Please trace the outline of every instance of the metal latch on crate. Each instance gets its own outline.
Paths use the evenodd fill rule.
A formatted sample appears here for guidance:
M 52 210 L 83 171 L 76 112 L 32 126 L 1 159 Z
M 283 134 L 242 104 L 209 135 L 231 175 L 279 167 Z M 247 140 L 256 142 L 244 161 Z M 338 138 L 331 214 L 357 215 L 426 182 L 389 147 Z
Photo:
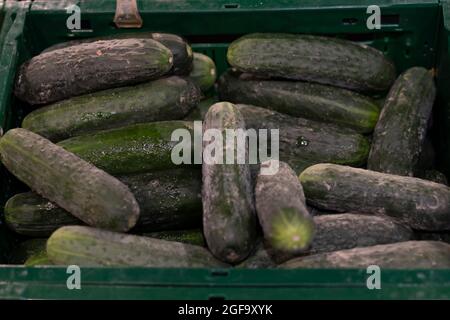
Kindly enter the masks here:
M 115 15 L 114 22 L 118 28 L 141 28 L 143 24 L 143 21 L 139 13 L 139 12 L 136 0 L 117 0 L 116 5 L 116 10 Z

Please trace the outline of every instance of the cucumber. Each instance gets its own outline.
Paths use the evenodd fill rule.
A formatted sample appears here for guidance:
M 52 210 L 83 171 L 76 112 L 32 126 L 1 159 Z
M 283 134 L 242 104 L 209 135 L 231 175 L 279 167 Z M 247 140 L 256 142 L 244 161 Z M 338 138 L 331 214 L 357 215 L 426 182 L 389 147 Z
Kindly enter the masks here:
M 368 161 L 368 169 L 386 173 L 409 176 L 413 176 L 422 150 L 430 117 L 436 94 L 436 89 L 431 72 L 421 67 L 414 67 L 404 72 L 397 80 L 389 93 L 374 132 L 372 145 Z
M 194 121 L 202 121 L 204 118 L 207 112 L 212 105 L 218 102 L 217 98 L 216 97 L 212 97 L 203 100 L 186 116 L 184 120 L 189 121 L 187 120 Z
M 42 251 L 36 253 L 29 256 L 27 260 L 23 264 L 28 267 L 39 266 L 43 266 L 52 265 L 52 263 L 48 257 L 46 250 L 45 246 Z
M 138 267 L 191 268 L 225 267 L 225 264 L 217 260 L 203 247 L 139 236 L 122 234 L 94 228 L 79 226 L 69 226 L 61 228 L 54 232 L 47 242 L 47 253 L 51 261 L 56 264 L 87 266 L 134 266 Z
M 300 179 L 308 202 L 316 207 L 344 212 L 357 212 L 389 216 L 401 223 L 415 229 L 433 231 L 450 230 L 450 188 L 444 185 L 412 177 L 399 176 L 343 166 L 330 164 L 319 164 L 310 167 L 301 173 Z
M 202 231 L 199 229 L 193 229 L 189 230 L 163 231 L 158 232 L 146 233 L 142 234 L 147 237 L 161 239 L 169 241 L 174 241 L 184 243 L 201 246 L 205 246 L 205 242 Z
M 235 265 L 245 259 L 253 249 L 255 244 L 257 227 L 254 209 L 252 183 L 248 164 L 237 164 L 237 155 L 234 151 L 234 164 L 209 164 L 204 161 L 202 167 L 203 182 L 202 191 L 203 213 L 203 230 L 208 247 L 215 256 L 221 260 Z M 217 129 L 226 137 L 225 130 L 230 129 L 245 129 L 245 123 L 242 116 L 235 106 L 229 103 L 223 102 L 212 105 L 206 115 L 203 127 L 204 132 L 211 129 Z M 203 149 L 209 148 L 212 141 L 208 141 L 204 136 Z M 224 142 L 222 151 L 225 159 L 226 145 Z
M 115 178 L 69 152 L 34 133 L 24 129 L 19 128 L 8 131 L 0 140 L 0 155 L 1 161 L 10 172 L 36 192 L 63 208 L 87 224 L 102 228 L 120 231 L 127 231 L 135 225 L 139 216 L 139 206 L 130 190 L 125 185 Z
M 445 243 L 432 241 L 409 241 L 392 244 L 379 245 L 370 247 L 358 248 L 314 255 L 293 259 L 279 266 L 281 268 L 293 269 L 298 268 L 360 268 L 365 269 L 371 265 L 376 265 L 383 269 L 445 269 L 450 268 L 450 245 Z
M 193 67 L 191 72 L 189 76 L 198 87 L 204 92 L 209 91 L 214 85 L 216 81 L 217 77 L 217 72 L 215 64 L 213 60 L 209 57 L 200 53 L 194 53 Z
M 348 90 L 318 84 L 303 82 L 263 80 L 256 79 L 244 80 L 231 72 L 227 72 L 219 79 L 219 96 L 222 101 L 254 105 L 270 109 L 282 113 L 297 117 L 305 118 L 321 122 L 330 123 L 353 129 L 361 133 L 369 133 L 373 131 L 379 116 L 379 108 L 375 101 L 369 98 Z
M 409 228 L 396 223 L 391 219 L 387 217 L 350 213 L 342 214 L 330 214 L 313 217 L 316 232 L 314 239 L 307 251 L 294 253 L 295 252 L 281 251 L 266 243 L 265 248 L 259 249 L 256 254 L 248 259 L 250 261 L 242 263 L 242 267 L 264 267 L 285 262 L 298 256 L 302 256 L 327 252 L 337 251 L 359 247 L 367 247 L 376 245 L 394 243 L 412 240 L 415 238 L 413 231 Z
M 150 39 L 124 39 L 120 40 L 97 41 L 90 43 L 85 43 L 49 52 L 36 56 L 22 65 L 19 71 L 16 82 L 15 93 L 18 98 L 32 105 L 51 103 L 72 97 L 110 88 L 135 84 L 159 78 L 169 72 L 173 64 L 173 56 L 169 49 L 158 42 Z
M 131 33 L 115 34 L 108 36 L 74 40 L 57 44 L 50 47 L 41 52 L 43 53 L 50 52 L 55 50 L 69 47 L 85 43 L 90 43 L 101 40 L 128 39 L 152 39 L 159 42 L 170 50 L 173 56 L 173 66 L 170 74 L 179 75 L 187 75 L 191 70 L 193 62 L 193 53 L 191 48 L 187 42 L 181 37 L 177 35 L 164 33 L 156 33 L 142 32 L 140 33 Z
M 314 217 L 314 222 L 316 226 L 316 234 L 314 240 L 308 253 L 312 254 L 350 249 L 356 247 L 369 247 L 369 246 L 407 241 L 413 239 L 413 233 L 411 229 L 395 222 L 394 220 L 387 217 L 349 213 L 343 214 L 331 214 L 318 216 Z
M 331 125 L 324 126 L 323 124 L 308 120 L 292 117 L 259 107 L 244 105 L 235 105 L 244 117 L 247 128 L 251 128 L 256 130 L 265 129 L 279 129 L 279 152 L 280 160 L 289 164 L 298 174 L 311 165 L 319 163 L 328 162 L 339 164 L 346 164 L 354 166 L 361 166 L 365 164 L 369 153 L 370 145 L 367 138 L 350 130 L 341 128 Z
M 19 244 L 13 249 L 10 257 L 9 258 L 9 264 L 24 264 L 31 258 L 37 255 L 39 255 L 45 252 L 47 239 L 30 239 L 24 241 Z
M 253 269 L 274 268 L 278 265 L 277 264 L 267 251 L 262 243 L 260 243 L 249 257 L 238 265 L 235 268 Z
M 264 234 L 264 237 L 273 249 L 294 253 L 303 251 L 309 247 L 313 239 L 315 231 L 314 223 L 311 216 L 306 208 L 305 199 L 302 187 L 295 172 L 285 162 L 278 162 L 278 171 L 272 175 L 264 174 L 262 170 L 258 176 L 255 191 L 255 202 L 257 214 Z M 261 164 L 261 168 L 267 168 L 275 164 L 276 161 L 266 161 Z
M 147 232 L 157 230 L 167 230 L 201 226 L 202 221 L 201 184 L 201 170 L 179 169 L 174 170 L 140 174 L 118 177 L 122 182 L 128 186 L 133 193 L 140 207 L 140 216 L 134 229 L 137 232 Z M 60 227 L 71 225 L 80 225 L 84 223 L 60 207 L 32 192 L 28 192 L 15 195 L 5 204 L 5 221 L 9 228 L 22 235 L 37 237 L 47 237 Z
M 438 183 L 446 185 L 448 185 L 448 181 L 446 177 L 442 172 L 435 170 L 426 170 L 420 175 L 418 177 L 423 179 Z
M 171 169 L 178 167 L 171 159 L 172 149 L 180 142 L 171 140 L 172 133 L 177 129 L 187 129 L 193 137 L 193 123 L 185 121 L 164 121 L 162 122 L 157 122 L 133 125 L 104 131 L 71 138 L 58 143 L 59 146 L 113 175 L 121 175 Z
M 228 61 L 232 66 L 240 71 L 252 73 L 257 75 L 315 82 L 363 92 L 382 92 L 387 90 L 394 81 L 396 74 L 394 65 L 380 51 L 365 45 L 334 38 L 306 35 L 258 33 L 243 36 L 232 43 L 229 47 L 227 55 Z
M 69 99 L 35 110 L 26 116 L 22 123 L 22 127 L 39 134 L 53 141 L 59 141 L 71 137 L 117 127 L 121 127 L 138 123 L 182 119 L 199 103 L 202 96 L 200 90 L 191 80 L 173 76 L 134 86 L 111 89 Z

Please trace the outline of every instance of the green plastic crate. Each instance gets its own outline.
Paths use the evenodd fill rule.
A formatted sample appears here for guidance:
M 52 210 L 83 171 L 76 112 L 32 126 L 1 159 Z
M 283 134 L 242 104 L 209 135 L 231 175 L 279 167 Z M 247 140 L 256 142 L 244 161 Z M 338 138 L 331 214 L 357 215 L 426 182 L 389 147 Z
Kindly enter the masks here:
M 320 1 L 270 0 L 263 1 L 231 0 L 202 1 L 198 0 L 151 1 L 137 0 L 144 23 L 142 31 L 162 31 L 183 35 L 191 41 L 195 50 L 206 53 L 215 60 L 221 73 L 227 68 L 225 56 L 228 43 L 241 35 L 252 32 L 284 32 L 332 35 L 366 43 L 383 51 L 396 63 L 399 71 L 417 65 L 436 69 L 439 95 L 434 119 L 433 142 L 439 153 L 438 166 L 449 176 L 450 145 L 450 74 L 448 49 L 450 24 L 450 1 L 426 0 L 377 0 L 382 12 L 382 30 L 369 31 L 366 27 L 367 6 L 373 4 L 373 0 L 361 0 L 356 6 L 352 0 L 324 0 Z M 367 270 L 241 270 L 118 268 L 82 268 L 82 290 L 68 290 L 66 286 L 67 275 L 65 267 L 42 267 L 28 268 L 6 264 L 0 267 L 0 298 L 26 298 L 133 299 L 421 299 L 450 299 L 450 270 L 381 270 L 382 290 L 370 290 L 366 288 Z M 21 63 L 51 45 L 75 38 L 98 36 L 130 31 L 116 29 L 113 23 L 115 0 L 82 1 L 62 0 L 61 1 L 9 2 L 5 4 L 0 40 L 0 126 L 2 131 L 18 126 L 28 109 L 26 105 L 15 99 L 12 92 L 16 70 Z M 0 172 L 2 203 L 25 187 L 2 168 Z M 8 254 L 20 239 L 0 224 L 0 262 L 6 263 Z M 66 27 L 67 14 L 65 8 L 74 3 L 81 7 L 83 32 L 70 32 Z

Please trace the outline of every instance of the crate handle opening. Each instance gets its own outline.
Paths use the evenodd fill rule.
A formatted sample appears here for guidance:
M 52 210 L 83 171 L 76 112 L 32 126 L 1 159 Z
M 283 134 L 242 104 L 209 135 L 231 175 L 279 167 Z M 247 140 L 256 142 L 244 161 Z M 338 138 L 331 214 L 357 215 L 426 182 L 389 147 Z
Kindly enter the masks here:
M 225 4 L 222 6 L 226 9 L 237 9 L 241 6 L 240 5 L 235 3 L 230 3 L 232 4 Z
M 116 10 L 114 20 L 114 22 L 118 28 L 141 28 L 143 24 L 143 21 L 138 10 L 137 4 L 136 0 L 117 0 L 116 5 Z

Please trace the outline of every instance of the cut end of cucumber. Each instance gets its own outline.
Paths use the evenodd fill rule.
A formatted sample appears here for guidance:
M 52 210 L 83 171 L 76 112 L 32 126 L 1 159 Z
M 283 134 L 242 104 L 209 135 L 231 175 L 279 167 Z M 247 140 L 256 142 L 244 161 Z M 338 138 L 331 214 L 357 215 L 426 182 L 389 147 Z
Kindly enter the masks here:
M 315 226 L 313 220 L 309 217 L 302 216 L 296 209 L 290 208 L 285 208 L 277 215 L 272 224 L 272 232 L 269 240 L 273 248 L 279 250 L 286 252 L 300 252 L 306 250 L 310 245 L 313 239 L 315 231 Z

